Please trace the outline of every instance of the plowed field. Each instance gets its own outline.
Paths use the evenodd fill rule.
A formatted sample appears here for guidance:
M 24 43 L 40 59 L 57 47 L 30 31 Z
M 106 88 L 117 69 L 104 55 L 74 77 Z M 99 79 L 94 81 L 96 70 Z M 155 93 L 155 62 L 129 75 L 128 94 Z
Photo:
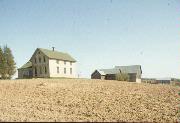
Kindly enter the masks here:
M 180 114 L 178 111 L 178 107 L 180 103 L 178 94 L 179 90 L 178 87 L 167 85 L 143 84 L 131 83 L 127 82 L 111 81 L 98 80 L 78 79 L 31 79 L 27 80 L 0 80 L 0 121 L 130 121 L 141 122 L 145 121 L 154 122 L 176 122 Z

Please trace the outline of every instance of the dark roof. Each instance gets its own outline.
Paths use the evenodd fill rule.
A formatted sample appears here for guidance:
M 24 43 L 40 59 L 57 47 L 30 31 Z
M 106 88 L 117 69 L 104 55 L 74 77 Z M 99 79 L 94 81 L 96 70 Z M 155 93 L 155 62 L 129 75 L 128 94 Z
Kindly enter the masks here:
M 20 68 L 18 69 L 20 69 L 32 68 L 32 62 L 29 61 Z
M 101 69 L 97 70 L 101 75 L 112 74 L 116 74 L 122 72 L 122 73 L 126 73 L 130 74 L 131 73 L 142 74 L 141 66 L 139 65 L 132 65 L 130 66 L 115 66 L 115 68 L 109 69 Z
M 56 59 L 70 61 L 75 62 L 77 61 L 73 58 L 67 53 L 65 53 L 57 51 L 47 50 L 49 49 L 37 48 L 43 53 L 45 53 L 43 54 L 52 59 Z
M 113 69 L 115 68 L 111 69 L 102 69 L 98 70 L 101 71 L 105 74 L 115 74 L 120 73 L 120 70 L 118 69 Z
M 129 66 L 115 66 L 115 69 L 119 69 L 122 71 L 120 72 L 127 73 L 137 73 L 141 74 L 142 73 L 141 66 L 142 65 L 133 65 Z

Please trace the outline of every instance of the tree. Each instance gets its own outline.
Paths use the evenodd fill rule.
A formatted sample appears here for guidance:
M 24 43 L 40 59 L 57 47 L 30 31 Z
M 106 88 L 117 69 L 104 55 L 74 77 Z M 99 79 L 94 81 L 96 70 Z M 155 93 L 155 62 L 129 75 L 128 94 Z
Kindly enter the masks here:
M 4 69 L 5 61 L 4 54 L 2 48 L 0 46 L 0 78 L 4 79 L 5 77 L 5 73 Z
M 11 79 L 14 74 L 15 74 L 16 70 L 16 65 L 15 67 L 16 64 L 14 60 L 14 57 L 13 57 L 11 49 L 6 46 L 4 48 L 4 55 L 5 61 L 4 68 L 5 74 L 5 78 L 10 79 Z
M 116 80 L 121 81 L 129 81 L 129 75 L 126 73 L 119 73 L 117 74 L 116 75 Z

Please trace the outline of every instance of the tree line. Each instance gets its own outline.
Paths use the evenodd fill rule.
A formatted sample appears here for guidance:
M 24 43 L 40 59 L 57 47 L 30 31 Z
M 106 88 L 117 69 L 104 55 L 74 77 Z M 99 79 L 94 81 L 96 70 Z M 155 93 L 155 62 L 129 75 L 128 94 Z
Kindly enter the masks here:
M 15 74 L 16 70 L 16 64 L 14 60 L 14 57 L 10 48 L 6 45 L 2 48 L 0 45 L 0 78 L 3 79 L 11 79 L 14 74 Z

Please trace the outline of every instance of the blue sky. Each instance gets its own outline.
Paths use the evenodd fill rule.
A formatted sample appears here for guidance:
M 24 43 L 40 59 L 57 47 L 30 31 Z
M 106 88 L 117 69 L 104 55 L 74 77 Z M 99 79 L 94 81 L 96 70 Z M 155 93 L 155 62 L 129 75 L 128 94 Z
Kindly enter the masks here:
M 78 72 L 80 76 L 89 78 L 91 73 L 96 69 L 103 68 L 111 68 L 117 65 L 131 65 L 138 64 L 142 65 L 143 77 L 179 77 L 180 73 L 180 56 L 179 51 L 180 47 L 179 43 L 180 39 L 180 0 L 0 0 L 0 45 L 4 45 L 7 44 L 12 50 L 18 67 L 19 67 L 29 60 L 31 56 L 37 47 L 51 49 L 52 46 L 55 46 L 57 50 L 71 54 L 78 62 Z

